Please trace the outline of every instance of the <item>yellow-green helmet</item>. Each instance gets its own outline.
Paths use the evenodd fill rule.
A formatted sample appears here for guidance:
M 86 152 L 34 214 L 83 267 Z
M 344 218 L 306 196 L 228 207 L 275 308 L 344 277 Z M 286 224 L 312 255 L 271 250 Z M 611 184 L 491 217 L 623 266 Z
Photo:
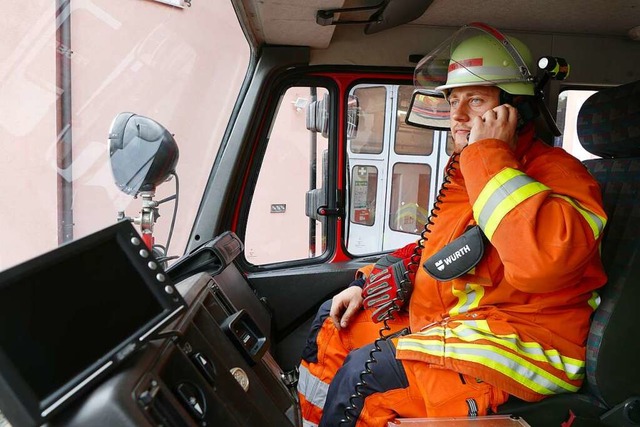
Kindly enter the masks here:
M 515 38 L 505 36 L 494 28 L 482 23 L 473 23 L 463 27 L 431 53 L 424 57 L 417 66 L 414 75 L 414 82 L 417 87 L 435 90 L 447 94 L 451 88 L 476 85 L 488 85 L 497 86 L 509 94 L 534 96 L 535 88 L 534 78 L 530 72 L 533 63 L 530 51 L 522 42 Z

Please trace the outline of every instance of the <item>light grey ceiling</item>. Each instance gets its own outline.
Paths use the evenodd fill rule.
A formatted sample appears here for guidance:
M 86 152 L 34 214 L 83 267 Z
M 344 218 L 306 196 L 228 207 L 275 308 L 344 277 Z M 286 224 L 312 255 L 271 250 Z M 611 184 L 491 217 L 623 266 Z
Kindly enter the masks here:
M 640 0 L 434 0 L 423 15 L 409 25 L 456 28 L 474 21 L 485 22 L 504 31 L 519 31 L 548 33 L 587 34 L 620 37 L 626 37 L 629 29 L 640 25 Z M 320 9 L 363 6 L 379 3 L 380 0 L 321 0 L 233 0 L 251 31 L 256 42 L 279 45 L 295 45 L 325 48 L 331 41 L 336 26 L 321 26 L 316 23 L 316 12 Z M 371 12 L 362 12 L 362 16 L 367 17 Z M 350 13 L 350 19 L 358 14 Z M 364 24 L 354 24 L 363 28 Z

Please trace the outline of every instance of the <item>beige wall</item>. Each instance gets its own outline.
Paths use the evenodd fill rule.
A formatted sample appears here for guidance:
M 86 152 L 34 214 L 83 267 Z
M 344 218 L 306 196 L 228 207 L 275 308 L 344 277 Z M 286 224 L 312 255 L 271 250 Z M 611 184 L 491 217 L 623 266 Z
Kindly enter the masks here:
M 180 181 L 179 211 L 170 253 L 182 253 L 208 175 L 248 63 L 249 49 L 229 3 L 214 0 L 194 2 L 193 7 L 181 9 L 149 0 L 71 0 L 71 46 L 58 46 L 56 39 L 55 10 L 53 1 L 5 2 L 0 28 L 0 139 L 2 150 L 0 158 L 2 204 L 0 208 L 0 270 L 58 245 L 56 174 L 73 180 L 73 233 L 76 238 L 113 223 L 119 209 L 133 217 L 138 215 L 142 202 L 122 193 L 114 186 L 107 154 L 107 137 L 110 123 L 118 112 L 128 111 L 154 118 L 174 134 L 181 151 L 177 171 Z M 71 49 L 73 167 L 71 171 L 58 170 L 56 160 L 56 104 L 62 91 L 56 84 L 56 47 L 64 51 Z M 158 243 L 165 244 L 173 209 L 173 201 L 160 206 L 160 216 L 154 231 Z M 173 194 L 175 187 L 173 180 L 158 187 L 156 201 Z

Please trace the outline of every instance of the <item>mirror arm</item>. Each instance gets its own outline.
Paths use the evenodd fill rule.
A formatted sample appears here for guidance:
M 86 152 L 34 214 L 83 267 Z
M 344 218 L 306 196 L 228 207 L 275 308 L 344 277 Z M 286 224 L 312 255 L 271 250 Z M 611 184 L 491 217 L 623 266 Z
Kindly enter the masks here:
M 383 0 L 379 3 L 374 5 L 357 7 L 320 10 L 316 11 L 316 23 L 323 26 L 343 24 L 359 24 L 376 22 L 380 20 L 380 11 L 386 7 L 386 5 L 391 0 Z M 339 13 L 358 12 L 367 10 L 375 10 L 376 12 L 371 15 L 368 20 L 354 20 L 334 21 L 335 14 Z

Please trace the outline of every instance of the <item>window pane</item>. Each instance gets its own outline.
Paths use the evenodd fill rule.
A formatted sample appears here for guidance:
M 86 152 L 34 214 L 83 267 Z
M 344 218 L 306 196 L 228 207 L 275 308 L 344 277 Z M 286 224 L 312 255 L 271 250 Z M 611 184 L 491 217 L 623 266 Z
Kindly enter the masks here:
M 386 89 L 383 87 L 361 87 L 354 89 L 353 94 L 358 98 L 359 106 L 358 129 L 355 138 L 350 140 L 350 145 L 352 153 L 369 154 L 382 153 L 385 116 L 386 98 Z
M 248 261 L 254 264 L 261 264 L 303 259 L 321 255 L 324 251 L 325 231 L 322 222 L 306 216 L 305 203 L 309 190 L 321 197 L 326 167 L 322 164 L 326 161 L 327 139 L 323 137 L 321 131 L 315 132 L 307 130 L 306 113 L 306 105 L 315 100 L 322 100 L 327 91 L 320 87 L 314 95 L 315 88 L 305 87 L 292 87 L 287 90 L 280 103 L 271 132 L 251 204 L 245 238 L 245 255 Z M 299 179 L 306 176 L 310 179 Z
M 358 224 L 372 226 L 375 221 L 378 172 L 374 166 L 368 166 L 356 165 L 352 171 L 351 194 L 351 212 L 350 214 L 351 222 Z
M 397 231 L 403 231 L 408 233 L 419 234 L 421 233 L 428 216 L 428 210 L 427 210 L 431 177 L 431 169 L 429 165 L 422 164 L 400 163 L 396 163 L 393 168 L 389 224 L 390 228 Z
M 406 112 L 410 103 L 413 90 L 413 86 L 409 85 L 399 86 L 398 95 L 398 101 L 396 127 L 395 152 L 399 154 L 414 155 L 430 155 L 433 150 L 433 132 L 435 131 L 405 124 Z
M 599 158 L 584 149 L 579 141 L 577 133 L 577 116 L 583 103 L 597 91 L 589 90 L 567 90 L 559 93 L 559 98 L 557 116 L 557 122 L 558 126 L 562 131 L 562 136 L 559 138 L 560 146 L 580 160 Z
M 181 9 L 149 1 L 114 1 L 64 2 L 68 7 L 52 8 L 56 2 L 37 1 L 3 2 L 2 49 L 0 80 L 0 139 L 2 146 L 0 165 L 4 179 L 0 209 L 2 245 L 0 249 L 0 269 L 4 269 L 52 250 L 61 244 L 88 235 L 114 223 L 120 215 L 134 219 L 137 232 L 152 231 L 155 255 L 164 254 L 176 258 L 183 254 L 215 159 L 248 69 L 251 51 L 231 2 L 200 2 L 196 10 Z M 115 184 L 107 148 L 110 124 L 119 112 L 130 112 L 156 120 L 174 135 L 180 151 L 176 171 L 181 183 L 178 208 L 175 212 L 177 183 L 171 176 L 142 198 L 125 193 Z M 69 37 L 60 39 L 57 33 L 66 23 L 71 26 Z M 156 214 L 148 215 L 148 206 L 159 203 Z M 63 75 L 64 63 L 68 63 L 70 74 Z

